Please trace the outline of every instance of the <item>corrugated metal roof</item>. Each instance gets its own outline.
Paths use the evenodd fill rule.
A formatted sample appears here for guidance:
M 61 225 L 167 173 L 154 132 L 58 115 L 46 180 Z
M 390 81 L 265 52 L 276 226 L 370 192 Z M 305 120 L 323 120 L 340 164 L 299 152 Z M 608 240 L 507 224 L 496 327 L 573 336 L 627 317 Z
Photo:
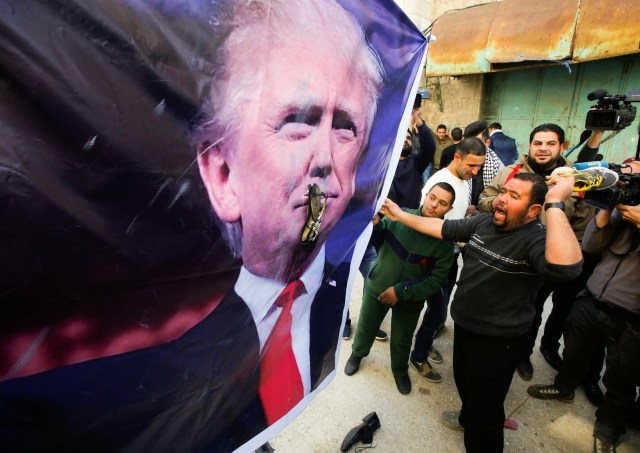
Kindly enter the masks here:
M 594 60 L 640 52 L 640 10 L 633 0 L 507 0 L 456 11 L 447 12 L 437 19 L 431 33 L 438 39 L 430 43 L 426 71 L 428 76 L 474 74 L 546 64 L 550 62 L 577 62 Z

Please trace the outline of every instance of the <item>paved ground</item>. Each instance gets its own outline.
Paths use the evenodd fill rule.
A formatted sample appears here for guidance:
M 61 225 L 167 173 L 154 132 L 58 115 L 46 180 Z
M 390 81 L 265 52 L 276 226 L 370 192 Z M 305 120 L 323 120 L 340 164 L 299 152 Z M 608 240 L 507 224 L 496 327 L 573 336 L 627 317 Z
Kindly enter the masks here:
M 448 319 L 446 327 L 434 343 L 444 356 L 444 363 L 436 366 L 443 377 L 443 383 L 434 384 L 422 379 L 414 369 L 410 368 L 413 390 L 408 396 L 401 395 L 397 390 L 391 373 L 388 342 L 376 342 L 369 357 L 365 358 L 358 373 L 350 378 L 343 373 L 344 365 L 351 351 L 351 341 L 342 341 L 339 365 L 336 377 L 322 393 L 282 432 L 269 442 L 277 453 L 310 452 L 339 452 L 343 438 L 352 427 L 360 423 L 362 418 L 372 411 L 376 411 L 382 424 L 373 441 L 376 452 L 464 452 L 462 433 L 445 428 L 438 419 L 443 410 L 459 410 L 459 400 L 454 384 L 451 364 L 453 332 L 452 321 Z M 527 383 L 515 375 L 505 404 L 506 413 L 519 423 L 519 430 L 505 430 L 505 452 L 590 452 L 592 448 L 592 431 L 595 407 L 590 404 L 581 390 L 577 391 L 574 403 L 548 402 L 529 398 L 525 389 L 532 383 L 550 383 L 555 375 L 536 348 L 533 357 L 534 379 Z M 619 453 L 640 452 L 640 432 L 628 431 L 618 449 Z M 361 307 L 362 280 L 359 275 L 353 290 L 350 307 L 354 327 Z M 389 314 L 381 327 L 390 331 Z M 358 444 L 349 451 L 353 452 L 362 444 Z

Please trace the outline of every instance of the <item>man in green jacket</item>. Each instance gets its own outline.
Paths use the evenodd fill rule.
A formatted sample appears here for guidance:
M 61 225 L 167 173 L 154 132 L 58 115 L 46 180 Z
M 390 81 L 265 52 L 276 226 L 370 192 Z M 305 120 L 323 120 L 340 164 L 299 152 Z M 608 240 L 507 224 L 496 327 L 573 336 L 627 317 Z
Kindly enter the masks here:
M 397 222 L 392 222 L 375 216 L 374 221 L 374 235 L 382 236 L 383 241 L 378 257 L 365 282 L 365 290 L 351 355 L 345 367 L 345 374 L 351 376 L 358 371 L 361 360 L 368 355 L 379 327 L 389 309 L 392 309 L 390 350 L 392 369 L 398 390 L 403 394 L 408 394 L 411 390 L 411 382 L 408 375 L 408 361 L 413 335 L 425 300 L 439 290 L 446 278 L 453 259 L 453 243 L 425 236 Z M 427 194 L 420 208 L 406 211 L 424 217 L 434 217 L 442 219 L 451 208 L 455 200 L 455 191 L 451 185 L 444 182 L 435 184 Z

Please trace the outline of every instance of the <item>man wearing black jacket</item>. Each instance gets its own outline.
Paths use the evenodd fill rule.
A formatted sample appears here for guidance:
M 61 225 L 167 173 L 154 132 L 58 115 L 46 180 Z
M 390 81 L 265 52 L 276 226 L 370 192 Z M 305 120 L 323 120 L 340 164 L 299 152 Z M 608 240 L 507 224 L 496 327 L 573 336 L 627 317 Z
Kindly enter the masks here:
M 526 354 L 530 329 L 535 313 L 535 296 L 544 278 L 571 280 L 580 274 L 582 255 L 579 244 L 563 211 L 564 202 L 571 194 L 574 182 L 571 176 L 556 178 L 548 192 L 543 177 L 529 173 L 516 175 L 501 188 L 493 215 L 485 213 L 460 220 L 446 220 L 423 218 L 403 212 L 389 200 L 385 201 L 381 212 L 392 220 L 397 220 L 425 234 L 438 238 L 467 243 L 463 267 L 451 308 L 451 314 L 455 324 L 453 366 L 456 384 L 462 404 L 461 412 L 443 412 L 441 420 L 446 427 L 458 430 L 464 429 L 464 441 L 467 452 L 502 452 L 503 448 L 504 401 L 517 365 Z M 547 229 L 538 220 L 544 206 L 547 219 Z
M 392 183 L 389 196 L 393 200 L 401 207 L 416 209 L 419 207 L 421 200 L 421 192 L 423 185 L 422 174 L 431 162 L 433 158 L 436 146 L 431 131 L 420 117 L 420 110 L 413 110 L 412 115 L 412 121 L 417 127 L 420 146 L 417 153 L 412 153 L 412 146 L 411 133 L 407 131 L 400 158 Z

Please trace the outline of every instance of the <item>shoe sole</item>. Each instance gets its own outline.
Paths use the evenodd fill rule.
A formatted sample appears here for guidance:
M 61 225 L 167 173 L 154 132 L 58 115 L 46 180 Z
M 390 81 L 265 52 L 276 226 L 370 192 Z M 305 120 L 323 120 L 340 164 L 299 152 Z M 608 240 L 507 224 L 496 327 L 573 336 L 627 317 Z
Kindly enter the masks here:
M 573 403 L 575 398 L 567 399 L 552 397 L 545 395 L 539 395 L 541 394 L 534 395 L 530 393 L 528 389 L 527 390 L 528 395 L 534 398 L 542 400 L 549 400 L 562 402 L 567 404 L 571 404 Z
M 442 364 L 443 362 L 443 358 L 433 358 L 430 356 L 429 355 L 429 360 L 434 363 L 437 364 Z
M 376 337 L 374 338 L 378 341 L 386 341 L 388 339 L 388 335 L 387 337 Z

